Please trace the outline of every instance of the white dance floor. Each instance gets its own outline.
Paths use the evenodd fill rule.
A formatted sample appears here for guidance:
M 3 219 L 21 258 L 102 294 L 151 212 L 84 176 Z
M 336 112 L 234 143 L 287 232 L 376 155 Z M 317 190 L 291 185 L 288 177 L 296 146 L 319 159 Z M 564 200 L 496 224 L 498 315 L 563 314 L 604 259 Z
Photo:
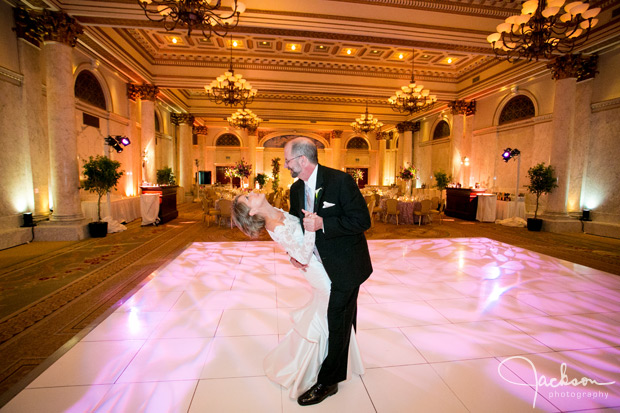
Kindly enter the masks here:
M 369 241 L 375 272 L 360 290 L 358 318 L 358 339 L 366 369 L 366 375 L 341 383 L 339 393 L 318 405 L 303 408 L 263 375 L 262 359 L 289 327 L 288 311 L 304 303 L 310 294 L 304 280 L 288 261 L 286 254 L 272 242 L 194 243 L 170 264 L 152 274 L 144 285 L 77 342 L 4 407 L 1 412 L 295 412 L 508 412 L 602 410 L 617 411 L 620 407 L 620 277 L 483 238 L 391 240 Z

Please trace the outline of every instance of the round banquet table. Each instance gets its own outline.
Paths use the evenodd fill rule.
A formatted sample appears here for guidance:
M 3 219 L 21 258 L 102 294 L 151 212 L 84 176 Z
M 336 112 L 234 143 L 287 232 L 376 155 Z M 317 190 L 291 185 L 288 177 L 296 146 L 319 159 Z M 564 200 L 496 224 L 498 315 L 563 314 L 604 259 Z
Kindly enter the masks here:
M 414 215 L 414 211 L 421 211 L 421 203 L 417 201 L 398 201 L 398 208 L 399 212 L 398 223 L 401 224 L 418 224 L 421 217 L 422 221 L 421 224 L 429 224 L 429 216 L 424 216 L 422 217 Z M 387 209 L 386 199 L 381 199 L 380 204 L 382 212 L 382 216 L 386 217 Z M 391 214 L 388 218 L 388 222 L 391 223 L 396 224 L 396 217 Z

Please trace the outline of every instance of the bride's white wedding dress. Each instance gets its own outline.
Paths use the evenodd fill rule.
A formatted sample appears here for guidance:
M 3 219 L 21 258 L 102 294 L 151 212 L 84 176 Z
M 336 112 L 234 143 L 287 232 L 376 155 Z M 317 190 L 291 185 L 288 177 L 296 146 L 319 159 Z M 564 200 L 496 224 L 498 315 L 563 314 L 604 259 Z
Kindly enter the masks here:
M 328 338 L 327 311 L 330 293 L 331 282 L 323 266 L 313 254 L 315 238 L 315 232 L 303 232 L 298 218 L 283 211 L 285 215 L 284 224 L 275 228 L 273 232 L 268 231 L 271 238 L 286 250 L 288 254 L 301 263 L 310 263 L 303 274 L 312 288 L 312 297 L 303 307 L 293 311 L 291 315 L 293 327 L 264 359 L 264 369 L 269 379 L 289 389 L 289 396 L 295 399 L 316 383 L 320 367 L 327 354 Z M 348 368 L 350 373 L 363 374 L 364 370 L 354 331 L 352 330 L 350 343 Z

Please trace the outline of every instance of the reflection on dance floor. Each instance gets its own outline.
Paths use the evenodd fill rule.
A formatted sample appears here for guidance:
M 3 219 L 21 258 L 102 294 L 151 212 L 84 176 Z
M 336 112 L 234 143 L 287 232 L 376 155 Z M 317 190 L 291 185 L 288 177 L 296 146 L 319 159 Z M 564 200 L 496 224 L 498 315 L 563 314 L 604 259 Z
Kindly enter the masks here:
M 620 277 L 484 238 L 457 239 L 383 240 L 369 241 L 375 272 L 361 288 L 358 316 L 358 338 L 367 372 L 342 384 L 337 395 L 314 407 L 312 411 L 375 412 L 438 412 L 557 411 L 620 408 Z M 271 242 L 192 243 L 177 259 L 150 275 L 144 286 L 121 303 L 5 406 L 3 412 L 63 411 L 132 412 L 288 412 L 302 408 L 263 375 L 262 359 L 289 327 L 288 311 L 303 304 L 310 294 L 303 278 L 289 263 L 286 254 Z

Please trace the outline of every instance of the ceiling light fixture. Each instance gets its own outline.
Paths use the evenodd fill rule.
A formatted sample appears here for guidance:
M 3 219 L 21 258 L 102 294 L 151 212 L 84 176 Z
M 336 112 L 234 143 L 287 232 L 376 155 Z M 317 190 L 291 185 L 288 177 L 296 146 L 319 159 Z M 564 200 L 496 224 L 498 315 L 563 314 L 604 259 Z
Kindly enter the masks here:
M 414 76 L 414 66 L 415 54 L 413 51 L 412 57 L 411 81 L 409 85 L 402 86 L 401 90 L 397 90 L 394 96 L 390 97 L 388 100 L 393 110 L 400 113 L 407 113 L 412 114 L 419 111 L 431 108 L 437 100 L 435 95 L 430 95 L 430 91 L 428 89 L 424 89 L 423 85 L 416 84 Z
M 226 36 L 229 30 L 237 26 L 239 21 L 239 15 L 245 11 L 245 5 L 237 0 L 232 0 L 232 9 L 230 14 L 217 13 L 221 6 L 221 0 L 137 0 L 140 6 L 149 20 L 157 22 L 163 22 L 165 30 L 170 31 L 175 30 L 178 25 L 187 27 L 188 37 L 193 30 L 199 30 L 205 38 L 209 39 L 213 33 L 222 37 Z
M 363 114 L 353 122 L 351 124 L 352 129 L 358 133 L 365 133 L 373 131 L 376 129 L 380 129 L 383 125 L 383 123 L 379 122 L 377 118 L 373 117 L 373 115 L 368 113 L 368 100 L 366 100 L 366 109 L 364 114 Z
M 599 22 L 595 18 L 600 12 L 600 8 L 589 9 L 589 3 L 581 1 L 574 1 L 565 5 L 565 0 L 530 0 L 524 2 L 522 6 L 522 14 L 508 17 L 504 22 L 497 26 L 497 32 L 488 36 L 487 41 L 491 43 L 497 58 L 513 62 L 522 59 L 538 61 L 539 58 L 550 59 L 555 55 L 571 53 L 575 47 L 583 43 L 587 40 L 590 30 Z
M 263 119 L 260 118 L 250 110 L 245 108 L 239 109 L 235 112 L 229 117 L 227 119 L 230 126 L 240 129 L 246 129 L 250 132 L 255 131 L 259 126 Z
M 258 91 L 252 88 L 251 84 L 244 79 L 241 74 L 234 74 L 232 52 L 232 34 L 231 36 L 231 47 L 230 66 L 229 70 L 222 75 L 213 80 L 210 85 L 204 87 L 208 98 L 218 104 L 223 104 L 226 106 L 235 106 L 242 103 L 243 107 L 252 102 Z

